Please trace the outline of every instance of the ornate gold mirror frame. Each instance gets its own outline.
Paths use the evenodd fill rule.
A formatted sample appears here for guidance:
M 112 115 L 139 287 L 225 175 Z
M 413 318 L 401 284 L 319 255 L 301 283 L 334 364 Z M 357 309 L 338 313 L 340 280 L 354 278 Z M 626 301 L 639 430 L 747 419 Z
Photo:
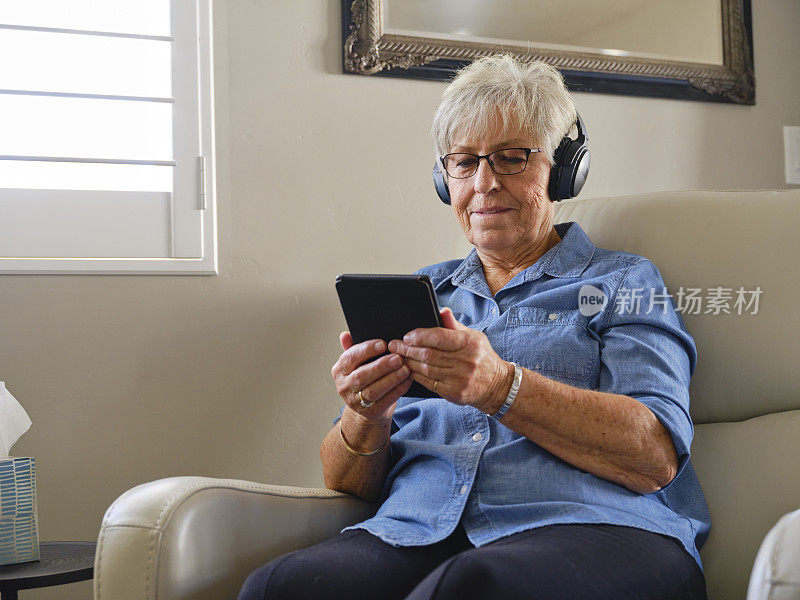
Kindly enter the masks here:
M 382 0 L 342 0 L 344 52 L 343 59 L 344 71 L 350 73 L 443 80 L 449 79 L 458 68 L 480 57 L 496 53 L 509 53 L 524 61 L 542 60 L 557 67 L 563 74 L 570 91 L 595 92 L 746 104 L 755 104 L 755 82 L 752 52 L 751 0 L 721 0 L 723 65 L 706 64 L 614 55 L 609 53 L 582 52 L 540 47 L 535 42 L 522 46 L 383 33 Z

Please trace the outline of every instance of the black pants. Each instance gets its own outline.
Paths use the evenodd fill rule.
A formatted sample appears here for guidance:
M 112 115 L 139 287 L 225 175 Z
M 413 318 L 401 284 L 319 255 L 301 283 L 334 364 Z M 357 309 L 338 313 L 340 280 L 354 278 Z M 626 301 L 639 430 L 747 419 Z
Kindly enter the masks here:
M 365 530 L 350 530 L 313 546 L 280 556 L 250 574 L 239 593 L 238 600 L 307 600 L 326 599 L 359 600 L 500 599 L 593 600 L 658 599 L 706 600 L 705 578 L 695 561 L 676 539 L 639 529 L 621 526 L 580 524 L 546 526 L 514 534 L 478 548 L 473 547 L 460 523 L 451 536 L 433 545 L 414 547 L 393 547 Z

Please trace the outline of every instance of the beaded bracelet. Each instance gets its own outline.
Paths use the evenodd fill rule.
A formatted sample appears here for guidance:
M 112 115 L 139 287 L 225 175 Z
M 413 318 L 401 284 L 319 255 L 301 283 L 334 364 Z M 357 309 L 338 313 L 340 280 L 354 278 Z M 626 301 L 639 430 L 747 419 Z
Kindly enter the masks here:
M 354 449 L 348 444 L 344 437 L 341 427 L 341 420 L 339 430 L 341 439 L 348 451 L 355 455 L 366 456 L 372 455 L 376 454 L 384 449 L 390 443 L 390 438 L 387 438 L 387 441 L 379 448 L 373 451 L 369 452 L 361 452 Z

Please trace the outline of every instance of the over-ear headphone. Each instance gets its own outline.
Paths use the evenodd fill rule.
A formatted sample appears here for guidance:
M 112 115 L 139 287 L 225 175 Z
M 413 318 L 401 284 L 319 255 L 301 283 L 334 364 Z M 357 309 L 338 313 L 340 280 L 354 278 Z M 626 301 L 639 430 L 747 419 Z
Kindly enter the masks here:
M 584 122 L 578 113 L 576 122 L 578 133 L 574 140 L 566 136 L 561 141 L 555 152 L 549 180 L 548 193 L 551 201 L 557 201 L 573 198 L 579 194 L 587 179 L 590 165 L 590 152 L 587 145 L 588 139 Z M 434 185 L 439 198 L 447 205 L 451 204 L 449 188 L 444 178 L 440 161 L 434 163 L 433 174 Z
M 442 202 L 448 205 L 452 204 L 449 192 L 449 188 L 444 178 L 442 169 L 440 165 L 440 161 L 436 161 L 433 168 L 433 179 L 435 188 L 438 195 Z
M 578 113 L 577 116 L 577 137 L 573 140 L 565 135 L 555 152 L 549 180 L 548 193 L 552 201 L 559 201 L 576 197 L 580 192 L 587 178 L 590 165 L 590 152 L 587 145 L 586 127 Z

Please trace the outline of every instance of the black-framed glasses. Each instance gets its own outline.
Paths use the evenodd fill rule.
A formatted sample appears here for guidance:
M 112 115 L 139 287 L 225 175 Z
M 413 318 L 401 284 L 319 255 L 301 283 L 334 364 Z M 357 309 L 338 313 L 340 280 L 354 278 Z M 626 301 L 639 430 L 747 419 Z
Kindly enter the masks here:
M 477 171 L 481 159 L 486 159 L 492 170 L 499 175 L 511 175 L 520 173 L 525 170 L 530 154 L 543 151 L 541 148 L 507 148 L 498 150 L 486 155 L 479 155 L 468 153 L 450 153 L 440 158 L 443 166 L 449 176 L 458 179 L 465 179 L 474 175 Z

